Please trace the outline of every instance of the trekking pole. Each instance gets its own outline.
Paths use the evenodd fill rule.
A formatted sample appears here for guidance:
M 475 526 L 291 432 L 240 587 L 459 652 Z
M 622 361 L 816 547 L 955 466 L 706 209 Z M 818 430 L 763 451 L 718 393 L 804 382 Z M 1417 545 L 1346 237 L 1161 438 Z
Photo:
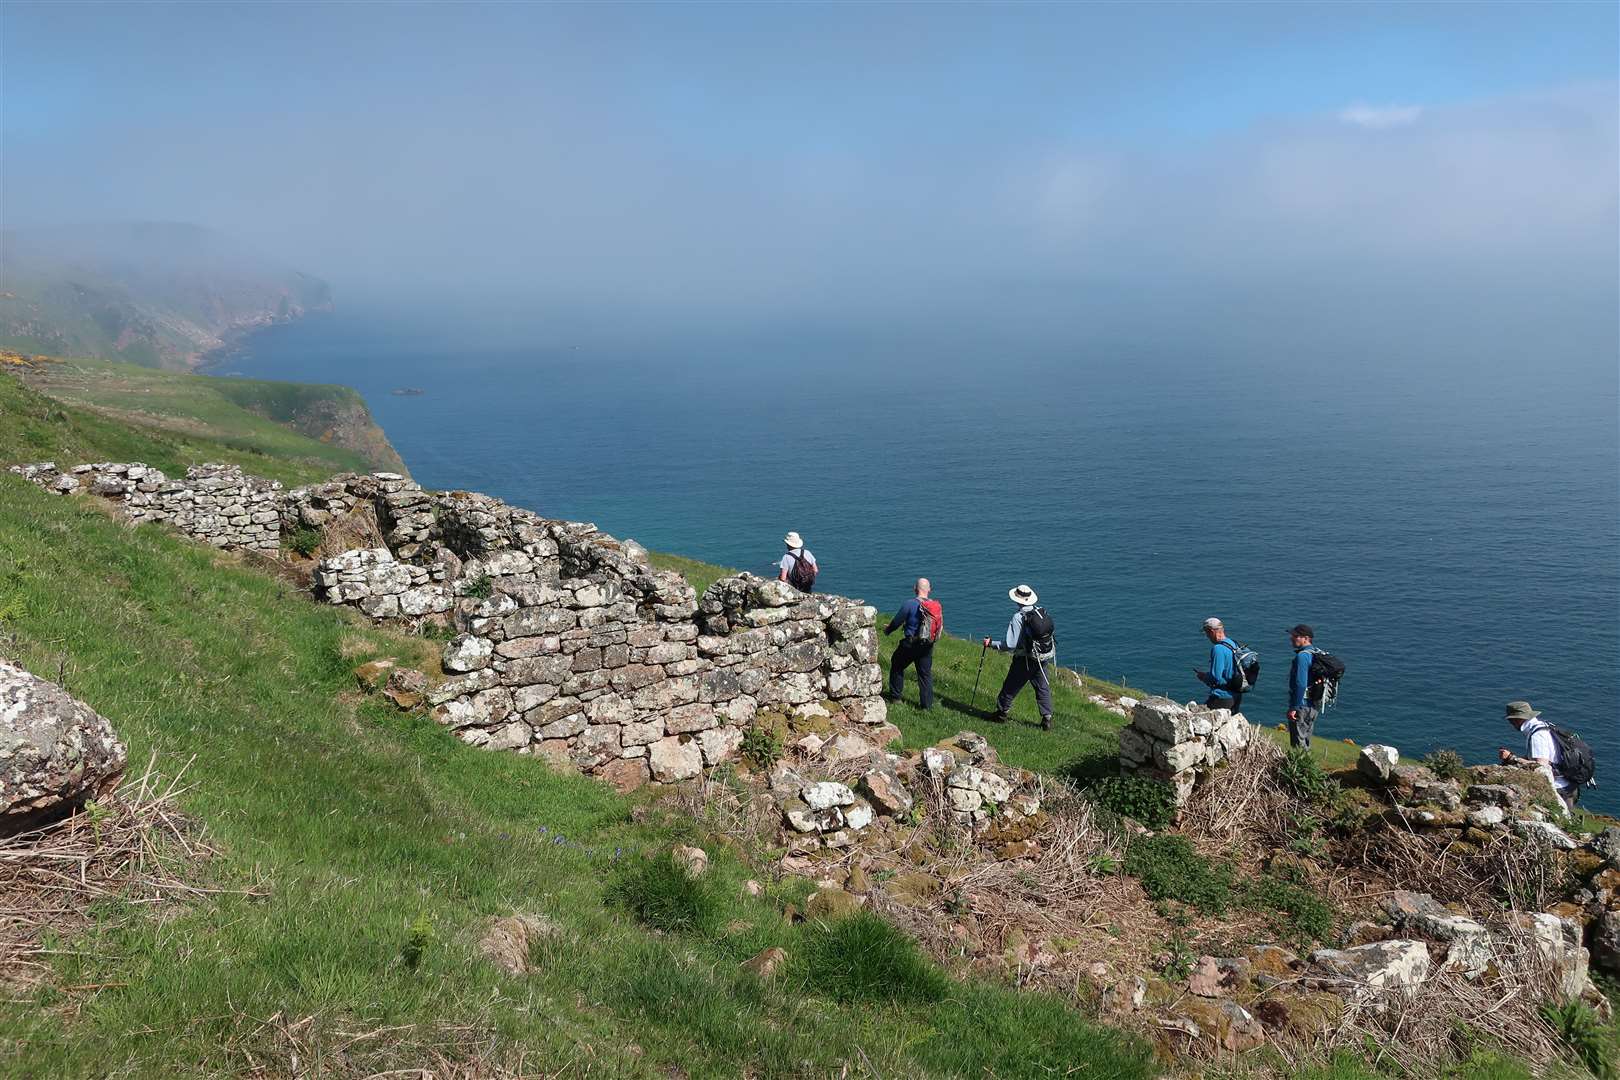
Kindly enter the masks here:
M 981 658 L 976 675 L 972 698 L 970 705 L 970 712 L 976 710 L 976 698 L 979 682 L 988 648 L 987 644 L 981 646 Z

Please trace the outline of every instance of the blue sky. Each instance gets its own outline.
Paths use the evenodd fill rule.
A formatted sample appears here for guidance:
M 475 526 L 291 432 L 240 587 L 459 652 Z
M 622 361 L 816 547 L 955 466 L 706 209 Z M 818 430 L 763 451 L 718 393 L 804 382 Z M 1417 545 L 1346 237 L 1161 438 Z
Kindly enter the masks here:
M 1296 274 L 1302 248 L 1421 276 L 1449 249 L 1458 262 L 1598 264 L 1615 230 L 1616 4 L 424 5 L 9 5 L 0 8 L 4 109 L 3 215 L 8 226 L 112 217 L 191 220 L 221 228 L 350 289 L 384 288 L 405 259 L 438 289 L 529 274 L 575 299 L 617 297 L 654 305 L 844 303 L 906 278 L 921 292 L 1029 276 L 1061 279 L 1173 256 L 1184 271 L 1226 264 L 1237 241 L 1258 273 Z

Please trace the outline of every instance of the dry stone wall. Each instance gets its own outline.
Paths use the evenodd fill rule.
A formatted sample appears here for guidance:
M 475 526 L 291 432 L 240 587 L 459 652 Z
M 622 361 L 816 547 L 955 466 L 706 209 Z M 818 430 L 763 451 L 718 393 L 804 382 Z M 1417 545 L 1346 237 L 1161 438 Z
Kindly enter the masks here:
M 1131 723 L 1121 730 L 1119 741 L 1121 765 L 1124 773 L 1144 776 L 1167 785 L 1172 790 L 1176 807 L 1186 804 L 1200 775 L 1249 743 L 1253 729 L 1243 716 L 1226 710 L 1210 710 L 1194 704 L 1183 706 L 1163 697 L 1152 697 L 1135 703 L 1131 712 Z
M 842 597 L 801 594 L 781 582 L 741 574 L 715 583 L 700 600 L 681 575 L 653 568 L 643 547 L 603 533 L 592 524 L 551 520 L 482 494 L 428 491 L 398 474 L 345 475 L 289 491 L 226 466 L 197 466 L 180 482 L 142 464 L 100 464 L 63 471 L 45 462 L 13 469 L 47 490 L 115 498 L 138 521 L 164 521 L 215 546 L 275 551 L 283 534 L 323 529 L 323 546 L 361 519 L 375 542 L 324 557 L 314 568 L 313 589 L 319 600 L 354 607 L 375 619 L 440 620 L 456 632 L 443 651 L 444 678 L 424 695 L 436 719 L 469 745 L 552 757 L 624 787 L 683 781 L 738 753 L 745 729 L 762 710 L 777 715 L 813 710 L 836 720 L 880 728 L 886 721 L 872 608 Z
M 10 469 L 47 490 L 64 495 L 87 493 L 120 502 L 134 522 L 165 522 L 190 537 L 217 547 L 274 552 L 280 548 L 282 485 L 245 474 L 236 466 L 208 464 L 190 467 L 183 481 L 167 477 L 163 472 L 140 463 L 95 463 L 59 470 L 53 462 L 43 462 Z

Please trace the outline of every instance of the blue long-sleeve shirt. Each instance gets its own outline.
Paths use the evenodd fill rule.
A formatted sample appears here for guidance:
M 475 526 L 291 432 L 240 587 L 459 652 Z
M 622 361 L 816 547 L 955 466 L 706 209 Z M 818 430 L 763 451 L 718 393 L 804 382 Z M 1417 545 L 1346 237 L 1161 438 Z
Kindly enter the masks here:
M 903 626 L 906 637 L 914 637 L 919 633 L 921 626 L 922 612 L 919 600 L 915 597 L 905 601 L 901 606 L 886 629 L 886 635 Z
M 1023 622 L 1026 612 L 1034 610 L 1033 606 L 1020 608 L 1013 616 L 1009 623 L 1003 642 L 993 642 L 992 647 L 999 651 L 1008 651 L 1017 654 L 1027 655 L 1027 649 L 1022 647 Z
M 1224 640 L 1212 644 L 1209 670 L 1199 677 L 1210 688 L 1212 697 L 1231 701 L 1232 695 L 1226 687 L 1230 684 L 1235 673 L 1234 663 L 1235 649 Z
M 1289 709 L 1299 709 L 1305 707 L 1309 688 L 1309 673 L 1312 660 L 1312 647 L 1308 646 L 1296 650 L 1296 655 L 1291 666 Z

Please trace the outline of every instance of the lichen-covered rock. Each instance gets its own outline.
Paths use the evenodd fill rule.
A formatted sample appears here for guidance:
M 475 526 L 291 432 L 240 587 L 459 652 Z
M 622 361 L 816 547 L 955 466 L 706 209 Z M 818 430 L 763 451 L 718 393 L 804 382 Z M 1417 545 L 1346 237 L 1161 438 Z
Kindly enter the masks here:
M 878 812 L 890 816 L 899 816 L 909 813 L 915 801 L 913 796 L 893 770 L 884 768 L 868 771 L 860 782 L 860 790 L 867 797 Z
M 1357 768 L 1362 774 L 1380 783 L 1387 782 L 1399 762 L 1399 752 L 1395 747 L 1379 744 L 1370 744 L 1363 747 L 1358 757 Z
M 114 790 L 124 775 L 128 753 L 106 719 L 56 685 L 0 659 L 0 836 L 30 828 Z
M 701 773 L 703 763 L 700 745 L 695 741 L 677 736 L 669 736 L 652 744 L 649 751 L 649 765 L 652 777 L 662 783 L 672 783 L 697 777 Z
M 1419 940 L 1390 940 L 1358 946 L 1343 950 L 1323 949 L 1311 954 L 1311 963 L 1328 976 L 1327 981 L 1352 999 L 1359 1000 L 1387 993 L 1409 993 L 1416 990 L 1431 974 L 1431 962 L 1427 947 Z

